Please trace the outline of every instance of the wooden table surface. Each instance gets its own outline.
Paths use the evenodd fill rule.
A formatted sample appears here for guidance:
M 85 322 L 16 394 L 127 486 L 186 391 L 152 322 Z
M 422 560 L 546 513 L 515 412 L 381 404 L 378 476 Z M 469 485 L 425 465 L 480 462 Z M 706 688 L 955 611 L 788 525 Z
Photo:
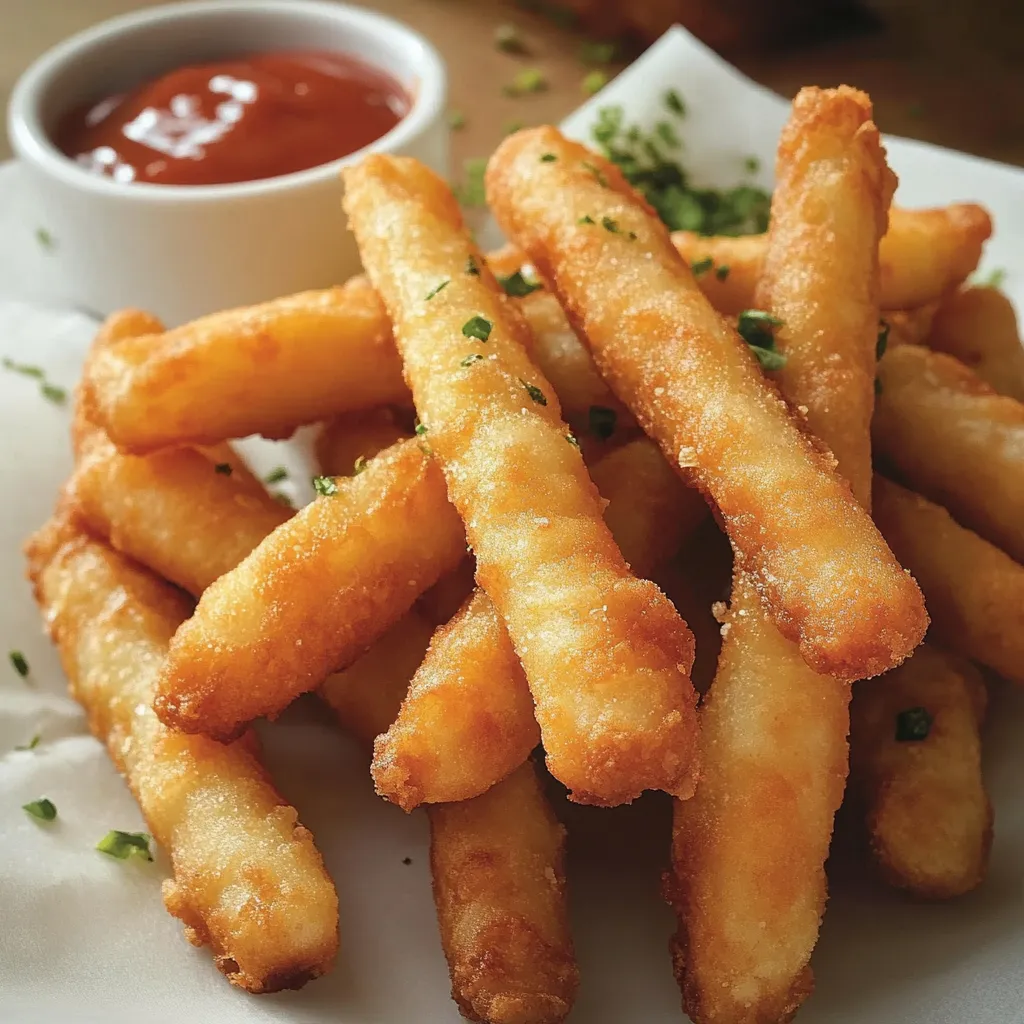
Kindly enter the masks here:
M 744 72 L 788 97 L 804 84 L 830 85 L 845 82 L 866 89 L 874 98 L 877 121 L 885 131 L 915 137 L 1024 166 L 1024 3 L 1016 0 L 869 0 L 868 6 L 881 22 L 881 28 L 810 45 L 729 56 Z M 558 120 L 580 102 L 583 68 L 578 59 L 580 36 L 508 5 L 482 0 L 378 0 L 363 4 L 407 21 L 433 39 L 450 65 L 452 107 L 466 114 L 466 127 L 455 136 L 455 159 L 488 155 L 512 121 L 532 124 Z M 5 104 L 16 77 L 39 53 L 68 35 L 111 16 L 159 3 L 165 0 L 0 0 L 0 102 Z M 542 68 L 551 84 L 546 92 L 514 101 L 501 95 L 501 87 L 525 61 L 497 52 L 492 41 L 496 25 L 512 21 L 522 30 L 532 51 L 527 63 Z M 0 140 L 0 158 L 10 155 L 5 137 Z

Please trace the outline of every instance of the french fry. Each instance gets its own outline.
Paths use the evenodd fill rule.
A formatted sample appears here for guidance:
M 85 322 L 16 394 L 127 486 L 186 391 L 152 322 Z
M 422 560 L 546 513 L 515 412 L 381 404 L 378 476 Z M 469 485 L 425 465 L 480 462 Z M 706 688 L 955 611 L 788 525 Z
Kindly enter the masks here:
M 1013 305 L 1003 293 L 992 287 L 969 287 L 952 294 L 945 299 L 936 313 L 926 344 L 934 350 L 951 355 L 970 368 L 998 393 L 1024 403 L 1024 350 Z
M 879 247 L 880 273 L 880 305 L 883 310 L 911 309 L 932 303 L 957 287 L 978 267 L 984 242 L 991 236 L 992 226 L 988 213 L 977 204 L 954 204 L 946 207 L 914 210 L 895 208 L 891 211 L 888 230 Z M 671 239 L 682 256 L 690 265 L 711 257 L 714 266 L 697 280 L 714 307 L 724 313 L 735 314 L 753 305 L 752 301 L 768 243 L 767 236 L 709 237 L 690 232 L 675 232 Z M 717 274 L 717 269 L 728 267 L 728 273 Z
M 998 394 L 955 358 L 917 346 L 901 346 L 887 353 L 879 364 L 880 388 L 872 430 L 876 452 L 906 485 L 949 510 L 956 520 L 1004 550 L 1018 562 L 1024 561 L 1024 404 Z
M 189 614 L 190 604 L 180 593 L 97 542 L 53 521 L 29 542 L 28 553 L 37 599 L 68 675 L 74 696 L 85 707 L 92 731 L 106 746 L 137 800 L 154 838 L 170 858 L 174 878 L 164 882 L 164 900 L 169 912 L 183 921 L 190 942 L 210 947 L 218 967 L 233 984 L 257 993 L 297 987 L 330 969 L 338 947 L 338 900 L 309 832 L 298 822 L 296 813 L 274 789 L 259 758 L 252 733 L 229 745 L 169 731 L 150 710 L 157 671 L 176 626 Z
M 565 1018 L 573 1004 L 579 979 L 568 922 L 564 867 L 565 831 L 548 805 L 532 762 L 528 762 L 480 797 L 460 803 L 437 805 L 430 808 L 431 856 L 435 900 L 442 942 L 451 973 L 453 997 L 466 1017 L 495 1024 L 555 1024 Z
M 678 916 L 679 930 L 672 942 L 673 965 L 682 990 L 684 1009 L 696 1022 L 746 1022 L 758 1024 L 787 1020 L 808 995 L 813 983 L 808 961 L 817 938 L 826 884 L 824 869 L 835 810 L 841 801 L 847 772 L 846 734 L 850 687 L 836 680 L 824 680 L 801 659 L 794 645 L 784 639 L 762 609 L 756 592 L 741 571 L 734 582 L 733 601 L 723 623 L 724 639 L 717 672 L 700 714 L 707 759 L 695 799 L 674 802 L 673 869 L 665 890 Z M 729 753 L 719 752 L 719 744 L 729 744 Z
M 548 127 L 523 131 L 506 139 L 489 162 L 487 191 L 498 220 L 554 288 L 572 320 L 588 340 L 603 376 L 670 460 L 689 470 L 695 482 L 714 502 L 745 568 L 753 575 L 778 625 L 817 670 L 851 679 L 880 673 L 903 659 L 918 644 L 928 622 L 919 591 L 896 562 L 867 515 L 833 471 L 830 459 L 803 434 L 784 403 L 765 383 L 748 348 L 711 307 L 671 245 L 668 234 L 614 166 Z
M 154 706 L 165 725 L 191 733 L 202 732 L 219 739 L 230 738 L 255 717 L 277 714 L 300 693 L 316 688 L 331 673 L 351 663 L 411 607 L 417 596 L 460 562 L 466 548 L 463 528 L 446 497 L 443 476 L 416 441 L 405 441 L 369 461 L 365 470 L 351 479 L 334 479 L 334 492 L 317 498 L 268 536 L 237 566 L 206 589 L 193 616 L 177 631 L 161 674 Z M 415 524 L 429 524 L 429 531 L 410 528 Z
M 976 887 L 985 875 L 992 835 L 992 811 L 982 778 L 977 693 L 985 691 L 978 671 L 968 662 L 924 644 L 900 667 L 878 680 L 866 681 L 855 687 L 851 723 L 851 783 L 865 802 L 872 854 L 885 880 L 921 897 L 942 899 L 960 895 Z
M 776 346 L 786 363 L 773 375 L 788 402 L 803 411 L 812 434 L 825 441 L 838 461 L 839 470 L 861 505 L 869 510 L 872 473 L 870 427 L 873 408 L 879 317 L 879 241 L 885 233 L 888 207 L 897 181 L 888 167 L 867 95 L 846 87 L 835 90 L 802 89 L 793 103 L 793 114 L 781 137 L 768 240 L 754 303 L 783 322 L 775 334 Z
M 503 623 L 488 596 L 478 589 L 448 624 L 438 630 L 409 687 L 409 692 L 394 723 L 375 743 L 372 773 L 378 793 L 407 811 L 423 803 L 465 800 L 486 791 L 521 765 L 541 740 L 528 684 Z
M 221 471 L 206 456 L 186 448 L 165 450 L 145 456 L 123 455 L 104 439 L 97 439 L 82 454 L 68 488 L 69 501 L 90 530 L 167 579 L 198 597 L 213 581 L 236 566 L 262 540 L 289 517 L 290 512 L 269 496 L 256 481 L 248 482 L 238 474 Z
M 251 488 L 257 488 L 265 493 L 265 486 L 253 473 L 247 464 L 229 442 L 218 442 L 210 445 L 198 446 L 195 449 L 214 465 L 217 472 L 234 478 L 237 483 L 244 484 Z
M 257 433 L 279 437 L 289 435 L 296 426 L 352 410 L 370 409 L 388 403 L 409 403 L 383 309 L 365 278 L 355 278 L 339 288 L 303 293 L 253 307 L 213 314 L 158 336 L 129 337 L 94 350 L 85 368 L 84 391 L 87 413 L 123 449 L 139 452 L 165 446 L 210 442 Z
M 699 1024 L 715 1021 L 771 1021 L 789 1018 L 812 988 L 811 958 L 826 900 L 825 862 L 846 776 L 849 688 L 805 665 L 798 649 L 771 624 L 755 587 L 741 566 L 737 571 L 716 674 L 701 714 L 706 746 L 704 777 L 690 806 L 676 809 L 673 851 L 675 878 L 669 887 L 680 919 L 673 957 L 687 1013 Z M 870 429 L 878 319 L 878 247 L 894 185 L 865 94 L 844 87 L 837 90 L 801 89 L 780 140 L 769 242 L 757 304 L 782 321 L 777 344 L 787 361 L 778 374 L 781 390 L 791 403 L 805 408 L 809 426 L 837 453 L 838 467 L 863 505 L 870 505 L 871 475 Z
M 323 424 L 317 436 L 315 447 L 317 461 L 324 473 L 330 475 L 354 475 L 357 459 L 367 460 L 410 434 L 390 409 L 382 408 L 369 413 L 351 414 L 337 417 Z
M 431 447 L 444 468 L 451 498 L 464 520 L 477 561 L 477 578 L 504 620 L 531 687 L 551 771 L 582 802 L 613 804 L 630 800 L 651 787 L 686 796 L 692 792 L 696 767 L 696 698 L 686 673 L 692 661 L 692 636 L 669 602 L 653 584 L 632 577 L 602 518 L 597 493 L 561 418 L 556 396 L 525 354 L 530 340 L 527 324 L 509 306 L 464 228 L 456 201 L 442 181 L 415 161 L 374 155 L 345 171 L 345 206 L 367 271 L 391 315 L 406 374 Z M 412 233 L 421 242 L 413 251 L 402 241 Z
M 1024 685 L 1024 567 L 993 545 L 956 522 L 945 509 L 879 476 L 875 481 L 875 520 L 897 557 L 917 579 L 925 595 L 937 643 L 990 668 L 1007 679 Z

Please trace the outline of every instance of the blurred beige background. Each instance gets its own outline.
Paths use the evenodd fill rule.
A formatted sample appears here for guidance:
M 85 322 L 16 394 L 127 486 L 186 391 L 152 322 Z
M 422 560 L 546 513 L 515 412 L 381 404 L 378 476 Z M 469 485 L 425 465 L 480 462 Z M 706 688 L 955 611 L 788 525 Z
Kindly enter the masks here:
M 746 73 L 788 97 L 804 84 L 830 85 L 845 82 L 868 90 L 875 101 L 876 119 L 885 131 L 920 138 L 1008 162 L 1024 164 L 1024 0 L 865 0 L 865 6 L 882 24 L 876 31 L 844 34 L 815 44 L 729 55 Z M 583 70 L 577 58 L 580 36 L 508 4 L 478 0 L 378 0 L 362 4 L 405 20 L 432 38 L 446 57 L 451 71 L 452 107 L 466 113 L 466 128 L 456 135 L 456 157 L 487 155 L 511 122 L 536 123 L 557 120 L 580 102 Z M 0 100 L 4 105 L 16 78 L 35 56 L 69 34 L 114 15 L 156 4 L 165 0 L 0 0 Z M 496 52 L 492 42 L 494 27 L 505 20 L 521 27 L 531 47 L 530 64 L 542 68 L 550 81 L 549 91 L 516 101 L 503 97 L 500 88 L 523 62 Z M 5 136 L 0 141 L 0 159 L 11 155 Z

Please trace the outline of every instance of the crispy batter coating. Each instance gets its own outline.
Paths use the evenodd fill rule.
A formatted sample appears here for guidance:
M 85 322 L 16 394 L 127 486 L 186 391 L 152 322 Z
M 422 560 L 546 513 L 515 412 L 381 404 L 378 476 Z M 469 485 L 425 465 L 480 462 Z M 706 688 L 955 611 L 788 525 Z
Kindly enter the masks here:
M 851 719 L 851 783 L 865 802 L 872 853 L 881 872 L 888 882 L 926 898 L 945 899 L 968 892 L 979 884 L 986 873 L 992 836 L 992 809 L 982 780 L 980 726 L 976 695 L 985 691 L 979 672 L 967 661 L 924 644 L 900 667 L 878 680 L 866 681 L 855 687 Z M 924 708 L 931 720 L 925 739 L 900 739 L 900 714 Z
M 416 161 L 374 155 L 345 172 L 345 206 L 367 270 L 390 313 L 410 386 L 432 450 L 443 465 L 452 501 L 459 510 L 477 560 L 477 579 L 503 618 L 530 683 L 551 771 L 583 802 L 613 804 L 628 801 L 649 787 L 684 795 L 692 792 L 696 767 L 696 697 L 686 674 L 692 661 L 692 636 L 669 602 L 653 584 L 632 577 L 601 516 L 600 501 L 576 446 L 569 442 L 555 394 L 528 357 L 529 328 L 507 302 L 463 227 L 457 204 L 444 183 Z
M 564 873 L 565 829 L 559 824 L 545 798 L 532 761 L 528 762 L 482 796 L 464 802 L 431 807 L 431 868 L 441 937 L 452 978 L 452 994 L 466 1018 L 491 1024 L 553 1024 L 564 1019 L 572 1006 L 579 980 L 569 928 Z
M 166 908 L 183 921 L 191 942 L 210 945 L 218 967 L 233 984 L 257 993 L 297 987 L 330 969 L 338 947 L 338 899 L 308 830 L 298 822 L 296 811 L 277 793 L 258 758 L 252 734 L 229 745 L 172 732 L 149 709 L 157 674 L 174 629 L 190 612 L 190 603 L 178 592 L 101 544 L 53 521 L 27 545 L 36 596 L 71 683 L 72 693 L 86 710 L 92 732 L 104 742 L 139 803 L 153 836 L 170 858 L 174 876 L 163 884 Z
M 342 287 L 291 296 L 260 305 L 213 314 L 158 336 L 129 337 L 94 350 L 85 368 L 84 391 L 88 416 L 104 428 L 116 445 L 130 451 L 145 451 L 169 445 L 216 441 L 255 433 L 287 437 L 296 426 L 350 410 L 369 409 L 382 404 L 409 402 L 382 307 L 365 278 L 354 278 Z
M 707 754 L 699 788 L 693 800 L 674 802 L 673 873 L 665 888 L 679 918 L 679 930 L 672 943 L 673 965 L 683 993 L 684 1009 L 697 1024 L 769 1024 L 788 1019 L 813 988 L 808 961 L 816 940 L 825 897 L 825 868 L 834 814 L 841 802 L 847 770 L 848 685 L 820 676 L 803 661 L 794 645 L 783 638 L 762 608 L 756 589 L 741 571 L 734 582 L 733 600 L 723 625 L 724 639 L 717 673 L 701 712 L 702 737 Z
M 408 695 L 393 725 L 375 742 L 372 773 L 378 793 L 408 811 L 421 804 L 465 800 L 484 792 L 523 763 L 541 739 L 527 681 L 503 623 L 488 596 L 478 589 L 448 624 L 437 631 L 423 660 L 412 679 Z
M 879 476 L 875 481 L 875 520 L 897 557 L 912 572 L 922 588 L 933 623 L 933 637 L 946 648 L 985 665 L 1007 679 L 1024 685 L 1024 567 L 992 544 L 957 523 L 945 509 Z
M 368 462 L 366 470 L 351 479 L 336 479 L 337 493 L 319 497 L 268 536 L 249 556 L 205 591 L 193 616 L 177 631 L 161 674 L 154 707 L 168 726 L 225 740 L 257 716 L 277 714 L 300 693 L 316 688 L 330 673 L 351 663 L 409 609 L 420 593 L 457 565 L 464 552 L 465 538 L 460 521 L 447 500 L 442 474 L 416 441 L 404 441 Z
M 290 512 L 267 495 L 259 483 L 234 472 L 219 472 L 206 455 L 191 449 L 168 449 L 144 456 L 124 455 L 103 438 L 98 438 L 84 451 L 68 487 L 69 500 L 90 531 L 197 597 L 220 576 L 232 569 L 274 529 L 289 518 Z
M 931 349 L 951 355 L 970 368 L 998 393 L 1024 402 L 1024 350 L 1013 305 L 1003 293 L 992 287 L 971 287 L 955 292 L 943 301 L 936 313 L 932 328 L 925 342 Z
M 978 266 L 984 244 L 993 230 L 987 210 L 975 204 L 954 204 L 942 208 L 909 210 L 894 207 L 890 213 L 888 229 L 879 247 L 880 279 L 879 301 L 883 310 L 913 309 L 934 302 L 961 284 Z M 674 232 L 671 239 L 680 253 L 690 265 L 711 256 L 715 267 L 729 267 L 728 273 L 720 276 L 713 271 L 700 275 L 699 284 L 713 305 L 723 313 L 734 314 L 753 305 L 753 298 L 768 245 L 767 235 L 707 237 L 693 232 Z
M 879 365 L 880 388 L 872 430 L 876 451 L 906 485 L 949 510 L 956 520 L 1003 549 L 1018 562 L 1024 562 L 1024 404 L 997 393 L 953 357 L 916 346 L 901 346 L 887 353 Z
M 809 430 L 828 445 L 859 503 L 870 510 L 871 468 L 870 424 L 874 405 L 874 384 L 879 323 L 878 252 L 896 179 L 888 168 L 868 96 L 847 87 L 831 90 L 803 88 L 793 102 L 792 114 L 780 137 L 768 241 L 754 304 L 784 322 L 776 333 L 776 346 L 787 362 L 774 376 L 789 404 L 804 412 Z
M 604 377 L 670 459 L 691 470 L 695 481 L 714 501 L 741 561 L 757 582 L 776 621 L 816 669 L 850 679 L 877 674 L 902 660 L 918 643 L 928 623 L 921 596 L 833 468 L 832 458 L 812 445 L 778 395 L 766 384 L 748 348 L 711 307 L 669 241 L 668 233 L 612 165 L 548 127 L 519 132 L 505 140 L 488 164 L 488 196 L 499 220 L 554 289 L 591 348 Z

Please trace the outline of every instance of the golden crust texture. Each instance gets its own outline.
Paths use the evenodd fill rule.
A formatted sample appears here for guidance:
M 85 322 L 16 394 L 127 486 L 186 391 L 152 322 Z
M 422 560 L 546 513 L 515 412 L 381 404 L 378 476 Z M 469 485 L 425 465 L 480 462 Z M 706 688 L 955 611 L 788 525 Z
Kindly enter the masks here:
M 452 995 L 466 1018 L 493 1024 L 557 1024 L 571 1009 L 579 980 L 567 918 L 564 864 L 565 831 L 547 804 L 533 764 L 529 761 L 482 796 L 459 803 L 433 806 L 430 810 L 432 871 L 439 927 L 452 978 Z
M 249 556 L 205 591 L 193 616 L 177 631 L 159 681 L 155 705 L 158 715 L 170 727 L 223 739 L 237 734 L 252 718 L 279 713 L 295 697 L 320 685 L 329 673 L 351 663 L 410 608 L 420 594 L 461 561 L 465 543 L 462 527 L 446 496 L 442 474 L 415 441 L 405 441 L 371 460 L 361 475 L 336 479 L 337 493 L 317 498 L 267 537 Z M 430 524 L 421 533 L 416 524 Z
M 668 234 L 611 164 L 562 137 L 553 127 L 523 131 L 505 140 L 491 160 L 487 177 L 488 197 L 502 226 L 518 242 L 561 299 L 607 381 L 669 458 L 687 470 L 717 507 L 741 563 L 754 578 L 780 628 L 818 671 L 852 679 L 880 673 L 903 659 L 919 643 L 928 622 L 920 595 L 833 467 L 835 462 L 811 443 L 778 395 L 764 380 L 746 346 L 711 307 L 671 245 Z
M 65 524 L 50 524 L 29 543 L 30 565 L 38 600 L 77 700 L 85 707 L 92 731 L 102 741 L 136 797 L 153 836 L 170 858 L 174 876 L 164 884 L 166 908 L 185 923 L 190 942 L 209 945 L 219 967 L 233 984 L 255 993 L 298 987 L 330 969 L 338 947 L 338 907 L 336 893 L 309 832 L 299 824 L 296 813 L 274 789 L 256 755 L 255 739 L 250 734 L 229 745 L 172 732 L 160 723 L 149 707 L 157 674 L 173 631 L 190 610 L 190 603 L 178 591 Z
M 508 303 L 465 231 L 454 199 L 443 183 L 415 161 L 373 155 L 346 172 L 345 204 L 367 271 L 390 312 L 407 376 L 432 449 L 444 467 L 451 499 L 460 512 L 477 561 L 477 578 L 504 620 L 531 686 L 551 771 L 583 802 L 612 804 L 630 800 L 649 787 L 684 795 L 692 791 L 696 764 L 696 698 L 686 674 L 692 661 L 692 636 L 668 601 L 653 584 L 632 577 L 601 516 L 599 498 L 563 421 L 554 391 L 526 356 L 530 341 L 527 325 Z

